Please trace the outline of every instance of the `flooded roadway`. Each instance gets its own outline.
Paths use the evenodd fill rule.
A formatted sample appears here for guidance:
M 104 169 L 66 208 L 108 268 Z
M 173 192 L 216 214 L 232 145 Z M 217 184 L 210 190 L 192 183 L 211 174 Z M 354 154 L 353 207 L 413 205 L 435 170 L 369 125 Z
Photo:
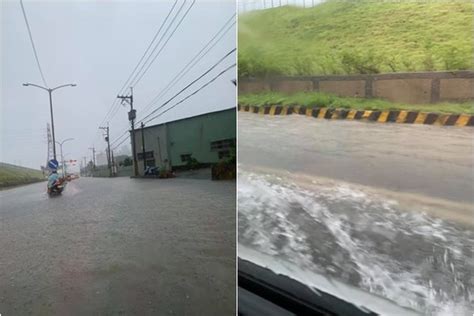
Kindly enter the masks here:
M 272 256 L 278 260 L 294 263 L 305 269 L 329 276 L 387 298 L 402 306 L 410 307 L 424 314 L 471 315 L 474 308 L 474 264 L 472 247 L 474 243 L 473 206 L 473 156 L 472 129 L 362 123 L 358 122 L 317 120 L 301 116 L 281 117 L 264 116 L 239 112 L 239 180 L 238 184 L 239 226 L 239 244 Z
M 69 182 L 62 197 L 48 198 L 45 191 L 46 182 L 0 191 L 0 315 L 184 315 L 188 314 L 217 315 L 233 314 L 235 307 L 235 183 L 178 178 L 165 180 L 118 178 L 83 178 Z

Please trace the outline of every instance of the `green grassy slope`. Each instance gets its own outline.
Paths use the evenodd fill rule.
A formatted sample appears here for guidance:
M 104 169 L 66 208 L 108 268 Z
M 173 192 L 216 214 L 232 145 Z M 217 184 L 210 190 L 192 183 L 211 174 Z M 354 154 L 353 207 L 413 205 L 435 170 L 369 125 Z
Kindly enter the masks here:
M 21 167 L 5 163 L 0 163 L 0 188 L 3 188 L 18 185 L 31 183 L 45 180 L 41 171 L 33 169 Z
M 330 0 L 312 8 L 282 7 L 246 13 L 239 16 L 239 76 L 244 76 L 339 74 L 456 70 L 473 69 L 473 5 L 470 0 L 460 1 L 375 1 L 363 0 L 343 1 Z
M 265 92 L 263 93 L 238 95 L 239 105 L 263 106 L 270 105 L 297 105 L 311 107 L 341 108 L 363 110 L 403 110 L 456 114 L 469 114 L 474 115 L 474 102 L 454 103 L 420 104 L 422 105 L 411 104 L 395 103 L 378 99 L 371 99 L 340 97 L 332 95 L 316 92 L 304 92 L 288 95 L 283 93 L 273 92 Z

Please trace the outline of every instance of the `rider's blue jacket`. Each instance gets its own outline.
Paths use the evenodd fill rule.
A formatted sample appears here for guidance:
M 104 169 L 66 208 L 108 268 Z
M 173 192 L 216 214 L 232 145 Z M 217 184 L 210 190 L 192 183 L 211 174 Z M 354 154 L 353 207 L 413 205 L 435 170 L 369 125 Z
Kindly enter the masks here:
M 48 178 L 48 188 L 51 188 L 54 184 L 59 178 L 58 174 L 56 173 L 52 173 Z

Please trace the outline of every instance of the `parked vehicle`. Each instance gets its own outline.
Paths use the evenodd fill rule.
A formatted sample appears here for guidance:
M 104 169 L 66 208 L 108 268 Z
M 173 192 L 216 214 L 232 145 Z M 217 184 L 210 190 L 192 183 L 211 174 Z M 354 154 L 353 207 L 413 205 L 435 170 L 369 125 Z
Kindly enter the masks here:
M 159 174 L 159 168 L 157 167 L 153 167 L 147 166 L 144 171 L 145 176 L 158 176 Z

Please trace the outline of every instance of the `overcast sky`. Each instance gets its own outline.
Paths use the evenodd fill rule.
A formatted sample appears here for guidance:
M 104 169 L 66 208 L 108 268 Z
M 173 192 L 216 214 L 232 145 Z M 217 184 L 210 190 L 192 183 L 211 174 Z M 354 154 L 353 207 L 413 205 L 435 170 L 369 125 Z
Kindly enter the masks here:
M 147 48 L 155 33 L 173 5 L 174 0 L 166 1 L 25 1 L 24 5 L 47 84 L 52 87 L 67 83 L 76 83 L 78 87 L 58 89 L 53 94 L 56 140 L 71 138 L 76 140 L 64 144 L 64 151 L 67 159 L 80 159 L 86 154 L 90 160 L 91 152 L 88 148 L 94 145 L 98 151 L 106 147 L 98 129 L 120 89 Z M 18 164 L 37 169 L 45 163 L 47 153 L 46 132 L 46 123 L 50 122 L 48 92 L 32 87 L 23 87 L 21 83 L 28 82 L 43 85 L 34 57 L 19 1 L 1 1 L 1 138 L 0 161 Z M 186 18 L 143 78 L 134 88 L 134 104 L 139 119 L 143 116 L 142 110 L 213 36 L 235 12 L 235 1 L 209 1 L 197 0 Z M 154 124 L 235 106 L 235 86 L 229 81 L 236 78 L 235 67 L 199 93 L 149 124 Z M 235 47 L 235 29 L 231 29 L 223 38 L 192 70 L 151 109 L 162 103 L 209 68 L 228 52 Z M 129 125 L 127 115 L 128 107 L 120 106 L 116 115 L 110 120 L 111 140 L 115 139 L 125 131 Z M 235 62 L 236 54 L 233 54 L 209 74 L 175 100 L 178 101 Z M 192 1 L 187 0 L 181 16 Z M 179 0 L 175 12 L 184 0 Z M 124 145 L 130 146 L 127 140 Z

